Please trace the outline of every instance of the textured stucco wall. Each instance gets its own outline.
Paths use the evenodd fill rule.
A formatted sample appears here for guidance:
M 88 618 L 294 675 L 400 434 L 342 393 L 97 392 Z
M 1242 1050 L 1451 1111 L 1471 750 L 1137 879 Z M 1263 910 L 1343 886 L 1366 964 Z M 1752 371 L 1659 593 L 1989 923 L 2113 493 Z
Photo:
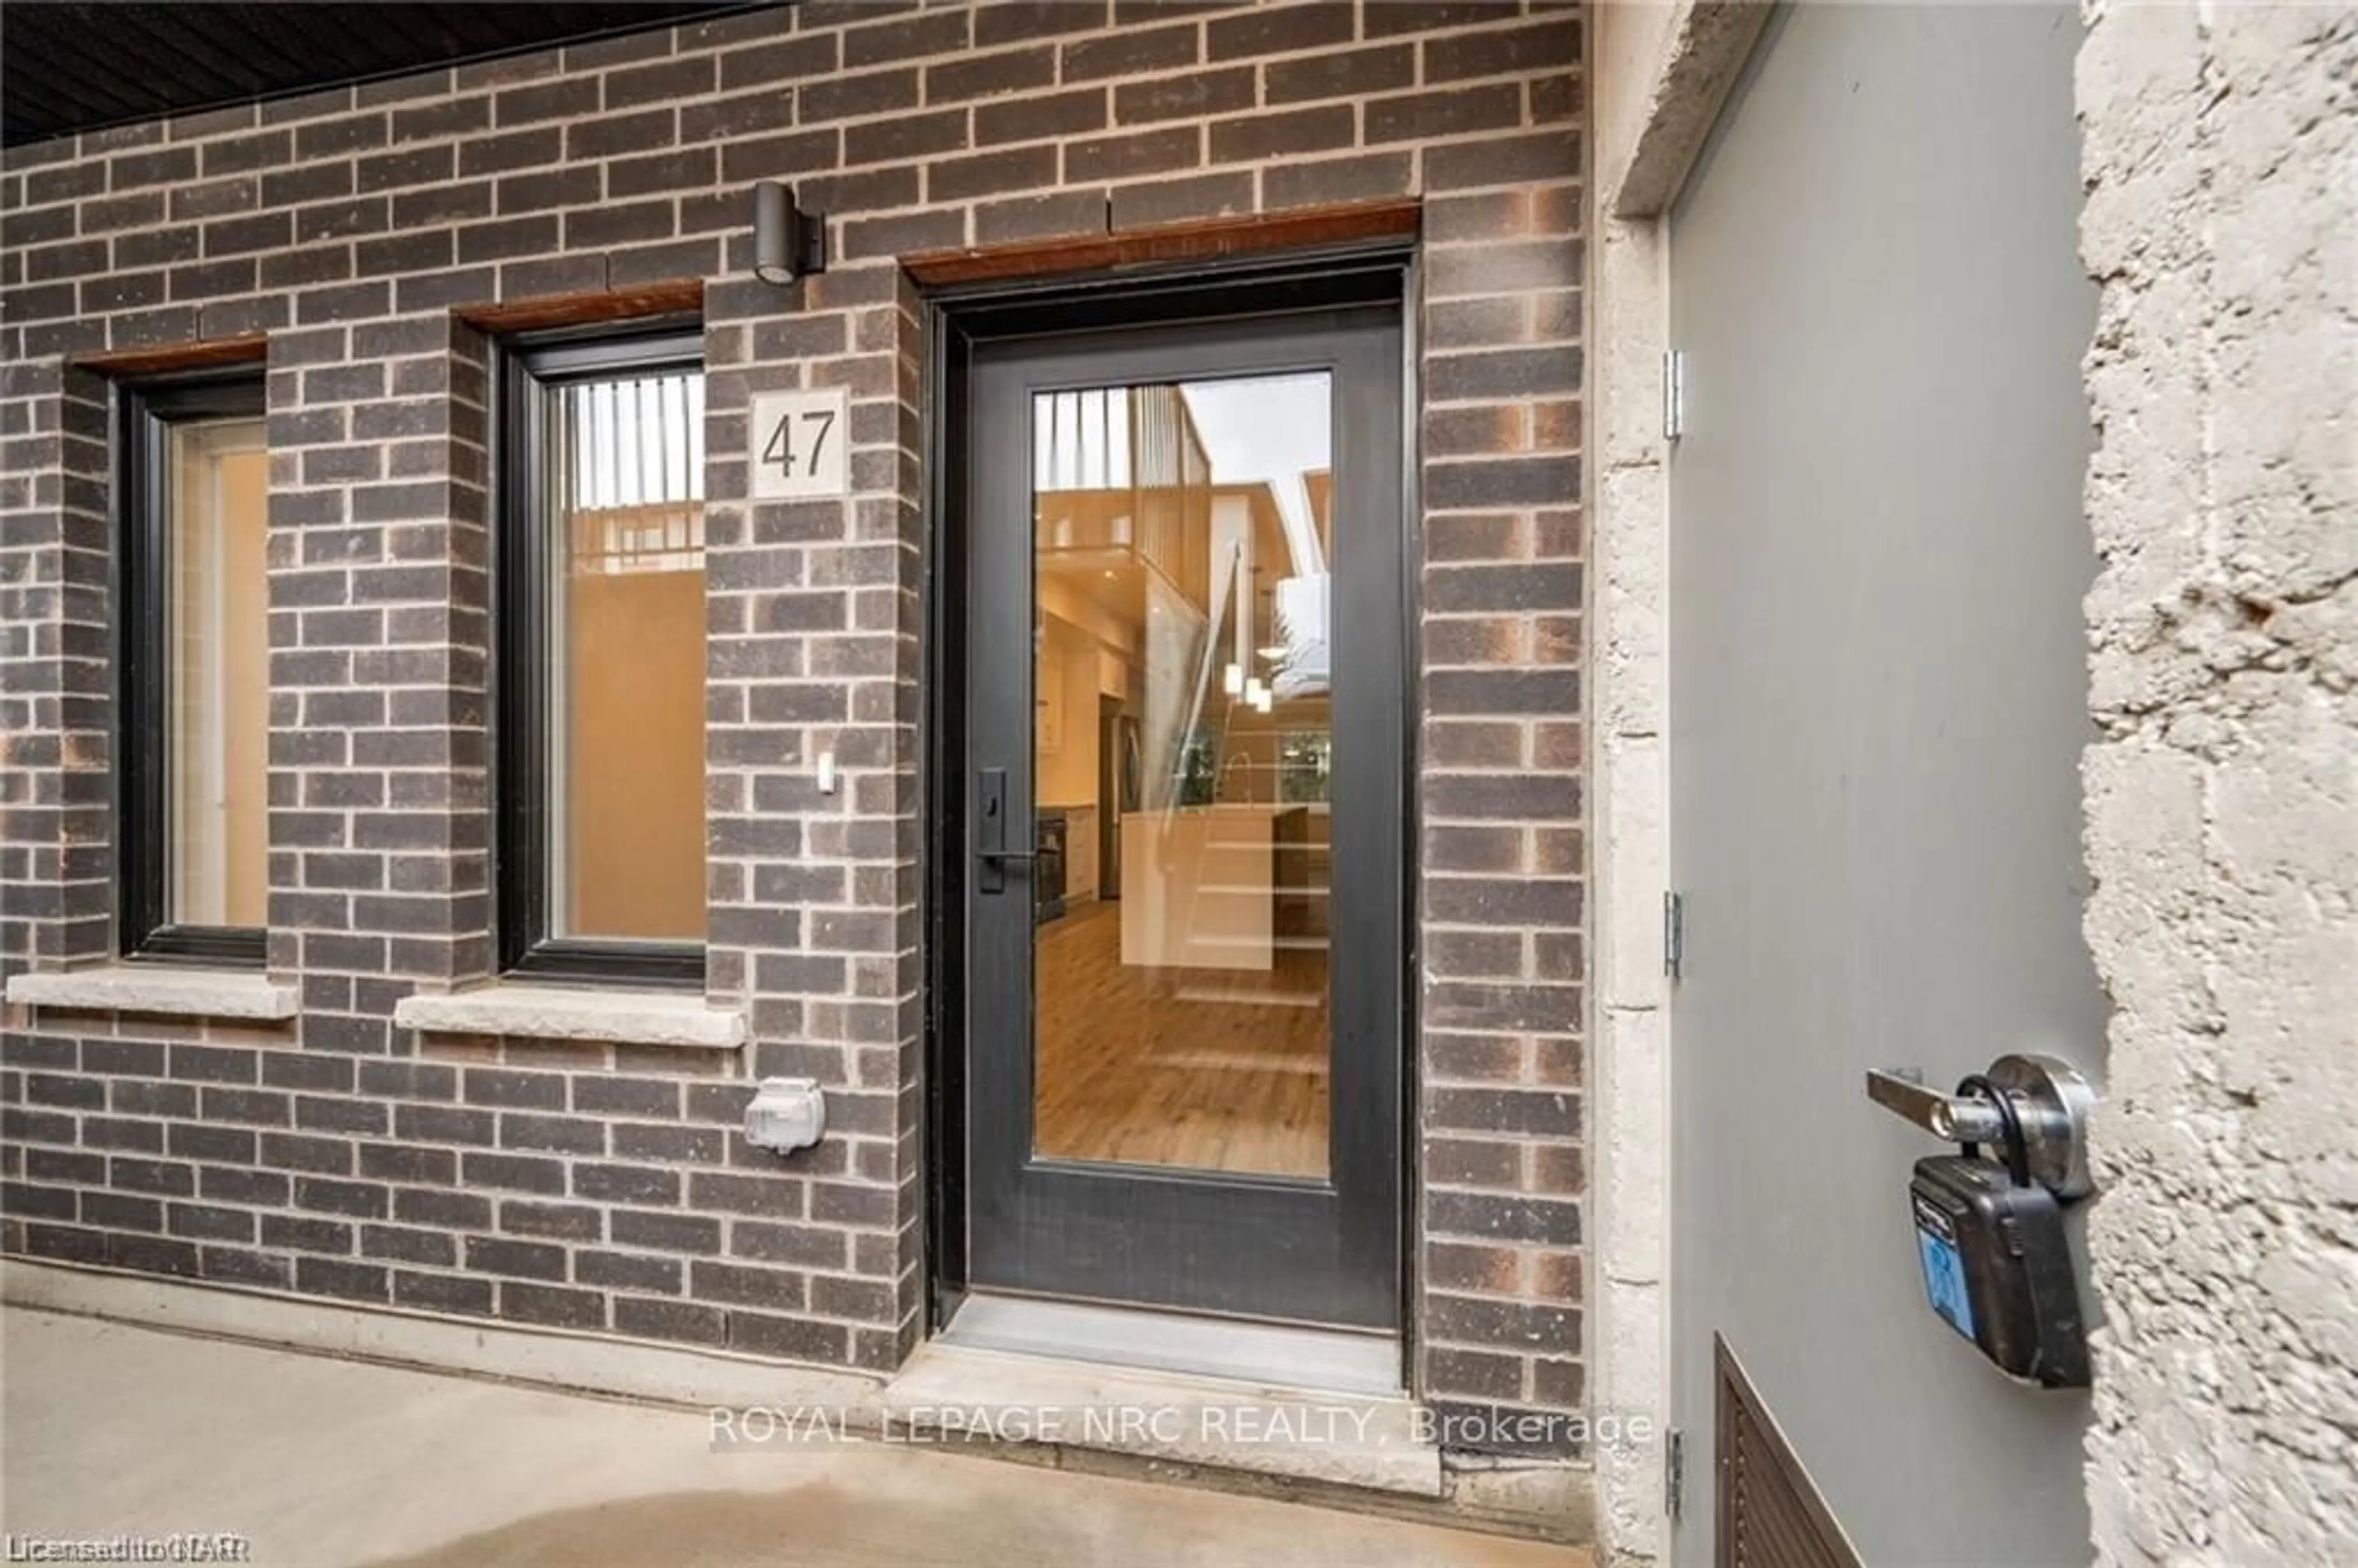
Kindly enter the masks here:
M 2358 1562 L 2358 12 L 2348 6 L 2131 5 L 2090 4 L 2077 89 L 2084 132 L 2082 253 L 2104 290 L 2088 383 L 2099 434 L 2086 498 L 2103 570 L 2088 600 L 2096 741 L 2086 756 L 2091 946 L 2113 1000 L 2110 1094 L 2098 1117 L 2091 1252 L 2104 1311 L 2087 1469 L 2099 1562 L 2241 1564 Z

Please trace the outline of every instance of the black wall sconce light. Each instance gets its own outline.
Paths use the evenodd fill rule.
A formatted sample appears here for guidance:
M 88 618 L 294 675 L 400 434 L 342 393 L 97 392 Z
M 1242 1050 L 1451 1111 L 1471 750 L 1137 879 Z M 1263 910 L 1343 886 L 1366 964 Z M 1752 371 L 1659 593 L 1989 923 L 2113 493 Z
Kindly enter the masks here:
M 782 286 L 806 275 L 823 272 L 826 266 L 824 215 L 805 212 L 796 205 L 793 189 L 778 181 L 763 180 L 754 185 L 754 239 L 752 272 L 763 282 Z

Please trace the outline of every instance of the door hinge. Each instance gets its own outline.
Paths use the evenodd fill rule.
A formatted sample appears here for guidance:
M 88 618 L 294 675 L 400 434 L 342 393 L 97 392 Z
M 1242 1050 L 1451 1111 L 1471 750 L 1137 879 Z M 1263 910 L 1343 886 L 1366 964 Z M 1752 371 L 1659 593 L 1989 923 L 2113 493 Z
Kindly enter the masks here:
M 1662 424 L 1664 440 L 1676 443 L 1683 434 L 1683 416 L 1685 358 L 1682 351 L 1671 349 L 1664 351 L 1662 378 L 1663 391 Z
M 1681 1519 L 1682 1511 L 1684 1471 L 1684 1454 L 1683 1433 L 1679 1428 L 1665 1431 L 1663 1452 L 1663 1489 L 1665 1512 L 1669 1519 L 1675 1523 Z
M 1683 894 L 1667 891 L 1663 893 L 1662 914 L 1662 963 L 1664 975 L 1674 981 L 1682 978 L 1684 938 Z

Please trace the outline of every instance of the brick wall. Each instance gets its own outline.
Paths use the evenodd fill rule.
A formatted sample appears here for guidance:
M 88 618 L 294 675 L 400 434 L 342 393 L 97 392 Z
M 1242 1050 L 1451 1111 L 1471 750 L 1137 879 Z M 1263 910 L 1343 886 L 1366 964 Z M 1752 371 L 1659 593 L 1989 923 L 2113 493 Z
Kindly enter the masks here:
M 0 167 L 5 777 L 0 968 L 62 968 L 110 951 L 104 384 L 71 362 L 89 352 L 266 332 L 272 454 L 270 963 L 304 1004 L 284 1027 L 16 1011 L 0 1053 L 5 1251 L 874 1368 L 894 1366 L 919 1334 L 920 1282 L 919 299 L 894 259 L 910 253 L 1412 193 L 1425 199 L 1420 308 L 1424 559 L 1420 563 L 1420 1390 L 1439 1404 L 1580 1407 L 1582 927 L 1579 15 L 1498 0 L 1209 6 L 1082 0 L 914 7 L 813 4 L 13 150 Z M 748 1010 L 756 1044 L 740 1058 L 622 1046 L 418 1037 L 389 1022 L 397 999 L 491 972 L 485 342 L 452 308 L 706 278 L 710 996 Z M 802 384 L 851 389 L 854 495 L 846 502 L 749 505 L 741 414 L 753 391 Z M 747 184 L 773 176 L 831 215 L 832 268 L 792 292 L 742 278 Z M 789 1071 L 830 1086 L 830 1137 L 782 1162 L 733 1136 L 750 1077 Z M 845 786 L 823 798 L 805 773 L 820 745 L 837 751 Z

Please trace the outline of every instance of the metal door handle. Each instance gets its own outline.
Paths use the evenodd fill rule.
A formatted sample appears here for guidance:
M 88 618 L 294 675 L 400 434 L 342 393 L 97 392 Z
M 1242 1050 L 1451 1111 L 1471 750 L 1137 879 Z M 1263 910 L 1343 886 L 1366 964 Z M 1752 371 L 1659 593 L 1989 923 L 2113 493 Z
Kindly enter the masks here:
M 1017 851 L 1005 848 L 1010 810 L 1005 768 L 985 768 L 979 771 L 977 796 L 979 817 L 975 860 L 997 874 L 1010 863 L 1031 864 L 1036 858 L 1036 850 Z M 988 880 L 980 890 L 986 892 L 999 892 L 1002 884 Z
M 1999 1056 L 1984 1075 L 2014 1106 L 2032 1177 L 2065 1200 L 2085 1195 L 2093 1190 L 2086 1144 L 2086 1124 L 2097 1097 L 2093 1087 L 2068 1064 L 2050 1056 L 2025 1053 Z M 1948 1142 L 1994 1143 L 2005 1135 L 2004 1119 L 1996 1104 L 1980 1097 L 1945 1095 L 1926 1085 L 1920 1071 L 1882 1069 L 1866 1072 L 1867 1098 Z
M 1868 1098 L 1947 1142 L 1990 1141 L 2001 1136 L 2004 1119 L 1996 1108 L 1985 1099 L 1951 1096 L 1933 1090 L 1906 1070 L 1869 1070 L 1866 1077 Z

